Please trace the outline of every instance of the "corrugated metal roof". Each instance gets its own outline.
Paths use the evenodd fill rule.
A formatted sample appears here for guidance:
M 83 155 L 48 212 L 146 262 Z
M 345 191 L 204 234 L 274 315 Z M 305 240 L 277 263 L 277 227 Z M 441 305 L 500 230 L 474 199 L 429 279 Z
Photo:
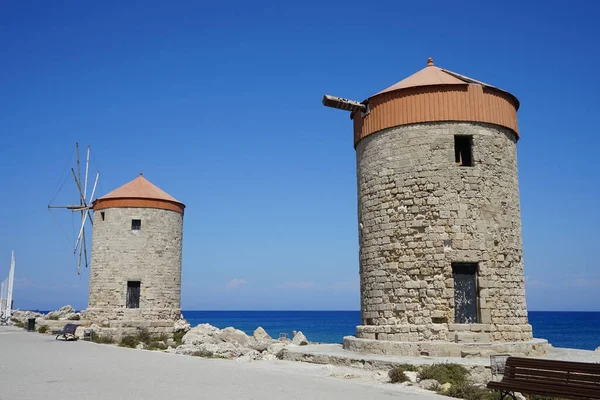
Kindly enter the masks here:
M 369 101 L 371 111 L 367 114 L 354 112 L 354 132 L 355 146 L 361 140 L 369 135 L 391 127 L 416 123 L 446 121 L 466 121 L 487 123 L 501 126 L 511 129 L 518 136 L 517 110 L 513 98 L 496 89 L 486 89 L 483 85 L 470 83 L 462 85 L 442 85 L 411 87 L 385 93 L 372 97 Z
M 368 98 L 369 111 L 365 112 L 352 111 L 351 117 L 354 121 L 354 139 L 355 148 L 359 141 L 369 135 L 391 127 L 416 123 L 446 121 L 465 121 L 495 124 L 512 130 L 518 140 L 519 136 L 517 119 L 518 99 L 510 93 L 480 81 L 435 66 L 430 57 L 425 68 L 403 80 Z
M 162 200 L 179 203 L 183 204 L 159 188 L 143 177 L 141 172 L 140 176 L 100 198 L 99 200 L 121 198 L 134 199 L 147 199 Z

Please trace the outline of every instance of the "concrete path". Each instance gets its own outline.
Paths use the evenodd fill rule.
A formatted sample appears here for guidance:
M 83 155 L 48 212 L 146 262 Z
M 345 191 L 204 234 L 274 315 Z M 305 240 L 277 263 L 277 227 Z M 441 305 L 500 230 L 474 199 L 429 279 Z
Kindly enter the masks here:
M 229 360 L 207 359 L 156 352 L 127 349 L 85 342 L 66 342 L 54 340 L 51 336 L 25 332 L 21 329 L 0 326 L 0 400 L 57 399 L 109 399 L 113 400 L 152 399 L 258 399 L 262 400 L 325 399 L 329 400 L 361 398 L 372 400 L 386 399 L 427 400 L 448 399 L 413 387 L 378 383 L 371 371 L 284 361 L 265 361 L 246 363 Z

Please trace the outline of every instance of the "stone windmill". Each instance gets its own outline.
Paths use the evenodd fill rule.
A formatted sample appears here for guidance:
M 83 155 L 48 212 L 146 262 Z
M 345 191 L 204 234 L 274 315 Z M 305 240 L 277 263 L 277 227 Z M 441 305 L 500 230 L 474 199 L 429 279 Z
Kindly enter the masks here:
M 140 174 L 137 178 L 95 200 L 91 205 L 94 215 L 88 308 L 85 312 L 86 319 L 110 326 L 119 335 L 142 328 L 156 334 L 173 332 L 174 323 L 181 318 L 181 274 L 184 204 L 157 187 Z
M 479 81 L 436 66 L 431 58 L 423 69 L 361 102 L 325 95 L 322 102 L 326 106 L 349 111 L 354 126 L 358 195 L 358 222 L 362 325 L 357 326 L 356 337 L 344 337 L 344 347 L 352 350 L 404 355 L 460 356 L 467 353 L 495 351 L 532 355 L 544 353 L 547 345 L 545 340 L 533 339 L 526 309 L 517 160 L 517 143 L 520 137 L 517 121 L 518 99 L 511 93 Z

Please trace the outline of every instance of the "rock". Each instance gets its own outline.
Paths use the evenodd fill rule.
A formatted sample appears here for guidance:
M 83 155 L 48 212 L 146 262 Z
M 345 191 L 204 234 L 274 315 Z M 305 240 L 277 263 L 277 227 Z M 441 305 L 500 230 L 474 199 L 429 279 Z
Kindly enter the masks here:
M 70 313 L 66 314 L 61 317 L 58 318 L 61 320 L 66 320 L 77 321 L 81 319 L 81 317 L 79 313 Z
M 177 354 L 188 355 L 192 355 L 199 350 L 196 346 L 189 344 L 183 344 L 179 346 L 173 351 Z
M 518 392 L 514 392 L 514 394 L 517 400 L 527 400 L 527 398 L 522 394 Z
M 143 343 L 139 343 L 136 347 L 136 349 L 139 349 L 144 350 L 146 348 L 146 344 L 142 342 Z
M 286 348 L 287 346 L 286 344 L 279 342 L 274 342 L 276 343 L 272 343 L 267 349 L 267 353 L 270 354 L 276 355 L 278 354 Z
M 17 321 L 23 323 L 23 324 L 27 324 L 27 320 L 30 318 L 43 318 L 44 314 L 39 313 L 25 310 L 13 310 L 11 314 L 11 322 Z
M 298 331 L 298 333 L 297 331 L 293 337 L 292 341 L 292 345 L 293 344 L 301 346 L 304 345 L 308 345 L 309 342 L 308 341 L 304 334 L 300 331 Z
M 236 343 L 244 347 L 248 342 L 249 338 L 243 331 L 236 329 L 232 327 L 227 327 L 220 332 L 218 336 L 222 341 L 230 343 Z
M 254 332 L 253 335 L 254 339 L 258 340 L 256 341 L 268 340 L 272 340 L 272 339 L 269 335 L 262 327 L 258 327 Z
M 168 338 L 166 344 L 166 345 L 170 347 L 175 345 L 175 342 L 173 338 Z
M 272 341 L 268 340 L 257 340 L 253 338 L 251 338 L 248 343 L 247 346 L 252 349 L 257 351 L 262 352 L 266 351 L 269 347 L 271 345 Z
M 419 386 L 424 389 L 429 390 L 434 390 L 440 386 L 440 384 L 437 380 L 431 379 L 427 379 L 419 381 Z
M 237 358 L 236 361 L 244 362 L 248 362 L 255 361 L 261 359 L 261 354 L 257 351 L 253 350 Z
M 76 313 L 72 306 L 68 305 L 61 307 L 59 310 L 50 312 L 46 315 L 45 319 L 64 319 L 68 316 L 69 316 Z
M 89 327 L 78 326 L 75 331 L 75 337 L 79 340 L 83 340 L 85 330 L 90 329 Z
M 182 340 L 183 344 L 198 345 L 206 343 L 218 343 L 221 341 L 219 337 L 220 330 L 217 328 L 209 324 L 201 324 L 191 329 L 183 336 Z
M 179 332 L 184 331 L 182 332 L 187 332 L 191 329 L 191 325 L 184 319 L 182 318 L 174 322 L 174 328 L 173 328 L 175 332 Z
M 469 374 L 469 378 L 473 385 L 481 387 L 485 387 L 492 378 L 491 374 L 491 370 L 482 366 L 471 366 L 468 370 Z
M 440 391 L 445 392 L 449 390 L 452 386 L 452 384 L 447 382 L 447 383 L 442 384 L 440 387 Z
M 403 373 L 411 383 L 416 383 L 418 379 L 418 372 L 414 371 L 403 371 Z
M 256 351 L 248 348 L 241 347 L 233 343 L 221 342 L 217 344 L 211 343 L 203 343 L 198 345 L 186 344 L 177 347 L 174 351 L 178 354 L 191 355 L 198 355 L 209 358 L 212 357 L 218 357 L 235 358 Z
M 208 324 L 200 324 L 187 332 L 182 339 L 183 344 L 175 349 L 168 351 L 180 354 L 204 357 L 234 358 L 238 358 L 242 361 L 252 361 L 262 359 L 270 360 L 280 358 L 283 350 L 288 344 L 275 341 L 261 328 L 257 329 L 252 337 L 250 337 L 240 330 L 230 327 L 221 330 Z M 299 336 L 295 339 L 300 343 L 308 343 L 305 337 L 299 331 Z M 173 342 L 167 341 L 167 345 L 173 344 Z
M 600 346 L 595 349 L 596 352 L 600 352 Z

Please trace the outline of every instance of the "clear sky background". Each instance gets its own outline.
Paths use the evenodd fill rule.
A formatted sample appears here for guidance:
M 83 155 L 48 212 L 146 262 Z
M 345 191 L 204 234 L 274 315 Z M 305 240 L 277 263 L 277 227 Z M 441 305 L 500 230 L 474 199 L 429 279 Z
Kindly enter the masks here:
M 530 310 L 600 310 L 600 230 L 598 153 L 600 8 L 595 1 L 512 1 L 492 2 L 404 1 L 374 2 L 355 1 L 224 1 L 215 2 L 101 1 L 0 1 L 0 276 L 7 275 L 11 249 L 17 253 L 15 307 L 49 309 L 69 303 L 78 308 L 86 308 L 89 268 L 77 275 L 71 246 L 77 222 L 66 210 L 50 214 L 46 208 L 73 153 L 74 142 L 92 146 L 93 170 L 102 172 L 97 195 L 104 194 L 144 173 L 145 177 L 187 205 L 184 227 L 182 304 L 184 309 L 359 309 L 355 158 L 349 114 L 321 106 L 323 93 L 361 100 L 425 67 L 429 55 L 437 65 L 508 90 L 520 99 L 518 154 L 528 306 Z M 54 203 L 77 201 L 74 183 L 68 180 Z

